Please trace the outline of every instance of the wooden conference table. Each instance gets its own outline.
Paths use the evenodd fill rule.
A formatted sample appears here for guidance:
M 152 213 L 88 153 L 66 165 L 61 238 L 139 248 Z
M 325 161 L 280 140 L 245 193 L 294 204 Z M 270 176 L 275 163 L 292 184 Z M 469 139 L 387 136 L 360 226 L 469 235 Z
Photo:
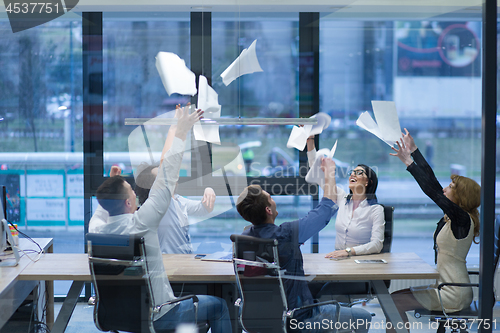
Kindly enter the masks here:
M 304 267 L 305 273 L 316 281 L 337 281 L 370 280 L 378 297 L 379 301 L 388 321 L 401 322 L 401 319 L 389 294 L 383 280 L 400 279 L 433 279 L 438 278 L 438 272 L 414 253 L 385 253 L 372 255 L 352 257 L 348 259 L 336 261 L 324 258 L 324 254 L 304 254 Z M 36 263 L 32 263 L 19 274 L 19 280 L 43 280 L 47 281 L 62 280 L 70 280 L 74 281 L 51 332 L 64 332 L 84 283 L 91 280 L 88 263 L 87 254 L 52 254 L 48 253 Z M 163 254 L 163 260 L 167 274 L 171 283 L 181 282 L 186 283 L 217 283 L 221 284 L 236 283 L 232 264 L 228 262 L 217 262 L 194 259 L 194 255 L 174 254 Z M 353 261 L 357 259 L 385 259 L 387 264 L 358 264 Z M 53 305 L 49 305 L 47 312 L 53 311 Z M 407 332 L 404 328 L 397 332 Z
M 15 266 L 0 266 L 0 328 L 4 326 L 11 316 L 19 307 L 28 296 L 35 288 L 38 284 L 37 280 L 23 281 L 19 280 L 19 275 L 31 262 L 27 255 L 34 259 L 37 255 L 33 251 L 40 251 L 39 247 L 28 239 L 22 238 L 19 241 L 19 247 L 28 253 L 24 256 L 22 252 L 18 253 L 21 257 L 19 263 Z M 53 242 L 52 238 L 35 238 L 34 241 L 38 243 L 45 252 L 52 252 L 53 248 Z M 12 254 L 0 257 L 5 263 L 14 262 Z M 53 294 L 53 290 L 48 289 L 48 292 Z M 46 285 L 50 286 L 51 284 Z

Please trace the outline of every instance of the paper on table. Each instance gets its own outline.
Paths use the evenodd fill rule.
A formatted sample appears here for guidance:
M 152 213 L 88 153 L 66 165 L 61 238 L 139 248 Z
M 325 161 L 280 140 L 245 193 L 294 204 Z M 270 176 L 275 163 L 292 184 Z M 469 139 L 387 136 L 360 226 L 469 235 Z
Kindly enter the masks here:
M 195 74 L 185 66 L 185 61 L 172 52 L 159 52 L 156 56 L 156 66 L 164 86 L 168 94 L 177 93 L 183 95 L 189 95 L 193 96 L 197 93 L 195 81 Z
M 200 75 L 199 79 L 198 98 L 198 108 L 206 112 L 203 115 L 206 120 L 220 118 L 221 112 L 221 107 L 218 103 L 218 95 L 213 88 L 208 85 L 208 82 L 205 76 Z M 203 125 L 196 123 L 193 128 L 194 136 L 196 140 L 204 141 L 213 143 L 220 144 L 219 125 Z
M 229 66 L 221 75 L 224 84 L 227 86 L 234 80 L 242 75 L 257 72 L 261 72 L 263 71 L 259 64 L 256 53 L 256 44 L 257 40 L 254 40 L 248 49 L 244 49 L 241 53 L 239 57 L 234 60 Z
M 337 139 L 334 145 L 331 150 L 327 149 L 321 149 L 317 151 L 315 160 L 312 166 L 306 175 L 305 180 L 309 183 L 319 184 L 318 185 L 323 188 L 324 184 L 324 177 L 325 177 L 324 173 L 321 169 L 321 159 L 324 157 L 332 159 L 334 155 L 337 147 Z
M 307 139 L 310 135 L 311 130 L 313 126 L 314 125 L 304 125 L 303 127 L 295 126 L 293 126 L 289 139 L 287 143 L 287 148 L 295 148 L 301 151 L 304 149 L 307 142 Z
M 372 104 L 377 122 L 375 122 L 367 111 L 361 114 L 355 124 L 373 134 L 392 147 L 401 136 L 401 131 L 397 114 L 394 102 L 376 101 L 372 101 Z

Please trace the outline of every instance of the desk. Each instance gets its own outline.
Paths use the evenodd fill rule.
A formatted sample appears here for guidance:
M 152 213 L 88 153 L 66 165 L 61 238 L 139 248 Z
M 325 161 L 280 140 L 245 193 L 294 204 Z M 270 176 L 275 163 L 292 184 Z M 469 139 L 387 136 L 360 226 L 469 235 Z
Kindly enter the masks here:
M 402 321 L 382 280 L 395 279 L 438 279 L 438 272 L 414 253 L 384 253 L 367 256 L 358 256 L 344 260 L 335 261 L 324 258 L 324 254 L 304 254 L 304 269 L 307 276 L 314 276 L 315 281 L 338 281 L 365 280 L 370 279 L 378 296 L 382 308 L 388 319 L 396 322 Z M 231 263 L 205 261 L 194 259 L 194 255 L 180 254 L 163 254 L 163 260 L 170 282 L 203 283 L 218 283 L 222 284 L 235 282 L 233 267 Z M 19 276 L 19 280 L 72 280 L 79 290 L 77 294 L 81 292 L 84 280 L 90 282 L 91 278 L 86 254 L 47 254 L 36 263 L 30 264 Z M 385 259 L 388 264 L 356 264 L 353 259 Z M 56 327 L 59 316 L 52 332 L 57 332 Z M 53 311 L 49 307 L 46 312 Z M 68 296 L 72 293 L 73 285 Z M 404 330 L 397 330 L 401 332 L 407 332 Z M 60 331 L 63 332 L 66 326 Z
M 31 262 L 29 258 L 21 252 L 20 254 L 21 258 L 17 266 L 9 267 L 0 267 L 0 327 L 3 327 L 12 315 L 38 284 L 38 281 L 34 280 L 30 281 L 20 281 L 18 278 L 19 275 Z M 53 242 L 52 238 L 35 238 L 34 240 L 47 252 L 52 252 L 53 248 L 52 246 Z M 39 251 L 38 246 L 27 239 L 23 238 L 19 238 L 19 247 L 24 250 L 34 250 Z M 49 289 L 53 282 L 48 282 L 46 285 L 47 291 L 53 293 L 53 289 Z M 29 253 L 32 258 L 37 254 Z

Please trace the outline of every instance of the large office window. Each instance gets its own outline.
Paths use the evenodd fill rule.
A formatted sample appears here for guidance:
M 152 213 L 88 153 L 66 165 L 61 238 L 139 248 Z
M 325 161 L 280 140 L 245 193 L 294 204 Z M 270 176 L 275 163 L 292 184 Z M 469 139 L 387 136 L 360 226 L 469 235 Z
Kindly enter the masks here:
M 111 153 L 138 151 L 147 151 L 147 147 L 140 144 L 144 142 L 144 138 L 141 134 L 138 138 L 132 134 L 136 126 L 124 126 L 125 118 L 152 118 L 165 115 L 175 109 L 176 104 L 186 105 L 190 100 L 189 96 L 185 96 L 177 94 L 168 95 L 163 85 L 155 65 L 155 58 L 158 52 L 171 52 L 176 54 L 185 61 L 188 68 L 190 64 L 190 32 L 189 13 L 158 13 L 103 13 L 103 89 L 104 153 Z M 169 126 L 152 127 L 148 126 L 145 130 L 148 144 L 153 152 L 161 152 Z M 121 166 L 124 175 L 132 175 L 132 165 L 127 153 L 124 158 L 106 163 L 104 173 L 108 173 L 112 164 L 117 163 Z M 183 168 L 184 175 L 189 174 L 189 170 L 187 158 Z M 123 155 L 117 154 L 117 158 Z M 160 157 L 155 155 L 156 160 Z
M 6 185 L 8 194 L 8 218 L 19 225 L 22 231 L 33 237 L 41 235 L 55 236 L 55 249 L 64 252 L 81 250 L 63 239 L 69 239 L 68 235 L 80 238 L 83 230 L 83 190 L 82 127 L 81 123 L 82 111 L 81 19 L 76 15 L 69 15 L 40 26 L 14 34 L 7 19 L 0 19 L 0 60 L 3 69 L 0 81 L 0 135 L 2 143 L 0 147 L 0 184 Z
M 9 220 L 17 225 L 20 231 L 31 237 L 54 237 L 54 252 L 81 252 L 83 247 L 83 167 L 82 140 L 83 136 L 82 119 L 83 115 L 82 98 L 82 37 L 81 16 L 69 14 L 40 26 L 13 34 L 8 19 L 0 18 L 0 62 L 3 70 L 0 80 L 0 185 L 6 185 L 8 201 L 7 207 Z M 64 294 L 67 290 L 69 283 L 55 283 L 56 294 Z
M 377 172 L 379 180 L 377 195 L 379 202 L 395 207 L 393 252 L 414 251 L 432 265 L 434 261 L 432 236 L 436 223 L 442 217 L 442 211 L 422 192 L 413 178 L 398 159 L 389 155 L 392 151 L 387 144 L 357 126 L 356 121 L 360 114 L 366 111 L 372 112 L 371 100 L 386 100 L 395 102 L 402 129 L 407 128 L 413 136 L 417 145 L 432 167 L 443 187 L 447 186 L 453 173 L 473 178 L 480 184 L 481 87 L 480 63 L 481 55 L 481 25 L 479 21 L 387 21 L 339 20 L 331 15 L 323 15 L 320 24 L 320 81 L 321 111 L 332 115 L 332 122 L 328 130 L 321 134 L 320 145 L 329 148 L 338 139 L 337 158 L 353 166 L 361 163 L 370 166 Z M 334 225 L 330 225 L 320 236 L 320 252 L 327 252 L 333 247 Z M 474 245 L 468 257 L 469 264 L 479 264 L 479 246 Z M 339 184 L 346 189 L 348 183 L 344 180 Z
M 482 43 L 480 11 L 465 8 L 449 13 L 438 12 L 439 8 L 427 8 L 427 13 L 406 11 L 397 6 L 389 16 L 365 11 L 354 5 L 319 14 L 319 110 L 333 117 L 330 125 L 319 137 L 319 148 L 331 148 L 338 139 L 337 158 L 341 166 L 337 183 L 345 187 L 347 167 L 363 163 L 373 167 L 379 175 L 378 199 L 382 203 L 395 207 L 393 252 L 415 251 L 429 263 L 433 262 L 432 233 L 442 213 L 423 193 L 398 159 L 390 156 L 390 147 L 354 124 L 360 113 L 372 110 L 371 100 L 393 100 L 396 104 L 402 128 L 408 128 L 425 157 L 429 160 L 443 186 L 447 184 L 451 173 L 457 173 L 481 181 L 481 55 Z M 82 88 L 82 22 L 80 16 L 70 13 L 58 19 L 14 35 L 5 16 L 0 21 L 0 62 L 4 70 L 0 80 L 0 184 L 6 184 L 9 194 L 9 217 L 33 236 L 56 236 L 56 251 L 82 252 L 83 246 Z M 168 126 L 146 127 L 144 133 L 139 127 L 123 125 L 125 118 L 151 118 L 160 116 L 197 98 L 166 93 L 155 66 L 155 56 L 159 51 L 176 53 L 191 68 L 192 17 L 190 12 L 104 12 L 103 17 L 103 115 L 104 176 L 113 164 L 119 164 L 127 177 L 133 174 L 133 165 L 128 154 L 131 148 L 130 134 L 139 129 L 157 160 L 168 130 Z M 211 16 L 211 85 L 218 94 L 222 117 L 307 117 L 299 112 L 300 89 L 299 12 L 246 12 L 212 11 Z M 285 147 L 292 126 L 220 126 L 221 145 L 211 145 L 209 150 L 215 178 L 242 176 L 266 177 L 269 187 L 295 181 L 299 165 L 299 151 Z M 194 220 L 190 230 L 195 252 L 207 252 L 229 248 L 229 234 L 240 232 L 248 223 L 240 218 L 234 207 L 237 192 L 218 191 L 215 212 L 202 221 Z M 263 71 L 241 76 L 226 86 L 219 75 L 255 40 L 257 58 Z M 312 196 L 276 196 L 280 214 L 277 223 L 298 219 L 312 207 Z M 334 250 L 335 218 L 320 234 L 319 252 Z M 181 176 L 191 177 L 197 156 L 188 151 L 183 162 Z M 474 245 L 468 257 L 469 264 L 478 264 L 478 246 Z M 131 146 L 137 151 L 147 152 L 148 147 Z M 193 199 L 200 200 L 205 183 L 200 190 Z M 302 250 L 311 251 L 307 244 Z
M 266 117 L 270 118 L 287 117 L 298 117 L 298 13 L 212 13 L 212 60 L 213 86 L 219 95 L 219 102 L 222 106 L 221 115 L 225 117 Z M 221 140 L 227 142 L 235 142 L 241 147 L 247 174 L 251 176 L 273 176 L 284 177 L 294 175 L 298 167 L 298 151 L 287 149 L 286 144 L 291 126 L 225 126 L 220 129 Z M 233 81 L 227 87 L 222 81 L 220 75 L 240 54 L 245 49 L 249 48 L 255 41 L 257 58 L 262 71 L 244 75 Z

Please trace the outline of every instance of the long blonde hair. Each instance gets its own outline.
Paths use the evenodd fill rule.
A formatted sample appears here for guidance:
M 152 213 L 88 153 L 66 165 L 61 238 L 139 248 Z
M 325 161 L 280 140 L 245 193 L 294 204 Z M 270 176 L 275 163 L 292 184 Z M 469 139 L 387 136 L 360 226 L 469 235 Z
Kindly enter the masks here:
M 478 208 L 481 202 L 481 188 L 476 181 L 469 178 L 454 174 L 450 177 L 454 185 L 452 189 L 453 200 L 457 205 L 468 213 L 469 213 L 474 223 L 474 243 L 478 244 L 480 241 L 476 241 L 476 237 L 479 237 L 480 231 L 480 225 Z

